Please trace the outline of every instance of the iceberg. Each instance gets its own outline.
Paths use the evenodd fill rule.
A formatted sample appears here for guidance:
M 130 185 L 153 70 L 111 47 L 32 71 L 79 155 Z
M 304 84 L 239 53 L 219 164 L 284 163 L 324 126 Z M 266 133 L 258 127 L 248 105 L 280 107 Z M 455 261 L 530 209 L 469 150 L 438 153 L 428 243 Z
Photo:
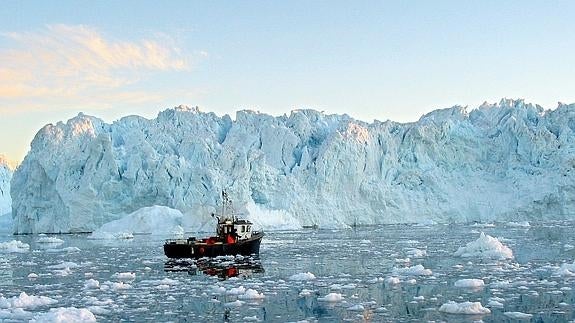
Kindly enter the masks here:
M 237 111 L 235 119 L 182 106 L 160 112 L 156 118 L 148 119 L 137 116 L 128 116 L 109 124 L 95 117 L 81 114 L 67 121 L 44 126 L 35 136 L 28 154 L 14 173 L 11 182 L 13 233 L 45 233 L 90 232 L 145 207 L 162 206 L 177 210 L 193 221 L 205 221 L 205 216 L 217 208 L 221 190 L 225 189 L 242 213 L 254 212 L 251 218 L 265 229 L 280 227 L 317 226 L 321 228 L 344 228 L 349 226 L 392 223 L 513 222 L 572 219 L 575 212 L 575 104 L 561 104 L 553 111 L 519 100 L 504 99 L 494 105 L 486 103 L 474 109 L 457 106 L 428 113 L 413 123 L 399 123 L 391 121 L 366 123 L 344 115 L 330 115 L 312 110 L 299 110 L 277 117 L 251 111 Z
M 512 259 L 514 258 L 512 250 L 508 247 L 501 243 L 499 239 L 485 234 L 481 232 L 480 236 L 477 240 L 470 242 L 465 247 L 459 247 L 457 251 L 453 254 L 456 256 L 466 258 L 489 259 L 503 260 L 508 259 Z
M 11 211 L 11 206 L 12 202 L 10 194 L 10 182 L 13 174 L 13 170 L 10 165 L 8 161 L 0 154 L 0 223 L 5 222 L 1 219 L 5 217 L 3 216 L 9 217 L 8 215 Z

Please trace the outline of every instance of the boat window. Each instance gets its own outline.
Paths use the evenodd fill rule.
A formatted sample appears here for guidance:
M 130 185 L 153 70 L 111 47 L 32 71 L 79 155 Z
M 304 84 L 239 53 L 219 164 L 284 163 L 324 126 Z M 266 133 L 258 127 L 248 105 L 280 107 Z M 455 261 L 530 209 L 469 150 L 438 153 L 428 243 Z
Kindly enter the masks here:
M 241 231 L 242 233 L 246 231 L 246 227 L 245 226 L 241 226 Z
M 247 226 L 247 232 L 250 232 L 251 228 L 251 226 Z

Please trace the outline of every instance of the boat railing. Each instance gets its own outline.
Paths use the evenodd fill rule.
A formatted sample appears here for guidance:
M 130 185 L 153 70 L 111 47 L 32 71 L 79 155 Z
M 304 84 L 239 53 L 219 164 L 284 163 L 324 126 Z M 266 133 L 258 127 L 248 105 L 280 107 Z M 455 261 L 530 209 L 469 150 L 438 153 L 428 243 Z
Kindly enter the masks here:
M 174 243 L 179 244 L 177 243 L 194 242 L 196 241 L 196 238 L 194 237 L 190 237 L 186 239 L 178 238 L 165 239 L 167 244 Z

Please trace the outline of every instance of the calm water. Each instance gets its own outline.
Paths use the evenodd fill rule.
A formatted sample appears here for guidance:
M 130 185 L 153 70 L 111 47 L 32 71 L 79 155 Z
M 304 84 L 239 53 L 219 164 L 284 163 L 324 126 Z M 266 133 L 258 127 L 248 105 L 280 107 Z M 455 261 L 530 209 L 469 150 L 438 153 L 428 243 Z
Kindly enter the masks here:
M 262 243 L 260 259 L 225 259 L 212 263 L 169 263 L 162 253 L 163 237 L 138 236 L 130 240 L 99 241 L 86 239 L 86 235 L 67 235 L 57 236 L 65 242 L 58 245 L 38 243 L 39 236 L 22 236 L 0 235 L 0 242 L 16 239 L 30 244 L 30 251 L 23 253 L 0 253 L 0 292 L 5 299 L 17 296 L 22 292 L 37 296 L 47 296 L 57 300 L 56 304 L 25 309 L 18 317 L 27 317 L 57 307 L 89 308 L 102 321 L 165 321 L 214 322 L 276 321 L 283 322 L 307 320 L 324 322 L 345 321 L 415 321 L 430 320 L 499 322 L 509 320 L 503 312 L 520 312 L 532 314 L 531 322 L 565 322 L 573 319 L 575 277 L 554 276 L 557 266 L 575 259 L 574 223 L 551 223 L 522 228 L 505 227 L 481 228 L 461 225 L 407 226 L 385 226 L 358 228 L 351 230 L 305 230 L 294 232 L 268 232 Z M 478 238 L 479 231 L 497 237 L 513 250 L 516 259 L 505 261 L 485 261 L 453 257 L 458 247 Z M 490 315 L 456 315 L 439 312 L 439 306 L 448 301 L 478 301 L 492 310 Z M 385 281 L 392 273 L 394 267 L 414 266 L 419 264 L 432 271 L 433 275 L 400 277 L 401 283 L 392 284 Z M 485 287 L 477 289 L 454 288 L 454 282 L 464 278 L 484 279 Z M 289 279 L 292 275 L 311 272 L 316 279 L 302 281 Z M 342 300 L 331 303 L 320 299 L 330 293 L 341 293 Z M 244 299 L 247 289 L 254 289 L 264 299 Z M 135 278 L 123 278 L 115 273 L 135 272 Z M 503 307 L 488 307 L 489 300 L 499 300 Z M 98 280 L 100 287 L 86 286 L 88 279 Z M 15 313 L 0 308 L 5 320 Z M 427 253 L 413 258 L 413 247 Z M 33 272 L 38 278 L 28 278 Z

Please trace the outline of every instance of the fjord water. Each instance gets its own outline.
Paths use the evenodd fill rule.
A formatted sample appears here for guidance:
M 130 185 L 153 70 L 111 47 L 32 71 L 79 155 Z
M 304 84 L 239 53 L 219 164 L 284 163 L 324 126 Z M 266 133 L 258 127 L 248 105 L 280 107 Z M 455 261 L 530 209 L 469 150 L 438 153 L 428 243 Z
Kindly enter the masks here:
M 30 318 L 56 307 L 88 308 L 101 321 L 189 321 L 193 322 L 296 321 L 412 321 L 431 320 L 500 322 L 508 320 L 507 312 L 520 312 L 533 315 L 528 321 L 561 322 L 573 320 L 574 288 L 575 277 L 557 274 L 559 265 L 573 262 L 575 255 L 574 223 L 555 222 L 521 227 L 499 224 L 493 227 L 481 227 L 466 225 L 391 225 L 338 230 L 312 230 L 268 232 L 263 241 L 259 260 L 249 260 L 254 266 L 233 266 L 237 263 L 245 263 L 246 259 L 221 259 L 218 263 L 199 268 L 187 262 L 181 262 L 175 268 L 168 266 L 162 250 L 163 237 L 142 235 L 126 240 L 89 240 L 86 235 L 60 235 L 61 244 L 38 243 L 39 235 L 13 236 L 7 233 L 0 234 L 0 243 L 16 239 L 30 245 L 30 251 L 18 253 L 0 252 L 0 293 L 6 300 L 23 293 L 55 299 L 57 303 L 26 308 L 24 313 L 0 307 L 0 319 Z M 480 231 L 495 237 L 513 250 L 514 260 L 486 260 L 454 257 L 454 251 L 479 237 Z M 492 311 L 489 315 L 457 315 L 440 312 L 439 307 L 451 300 L 460 303 L 465 301 L 478 302 Z M 410 267 L 420 264 L 432 271 L 431 275 L 400 276 L 393 268 Z M 467 278 L 484 280 L 485 286 L 473 289 L 454 287 L 455 281 Z M 395 281 L 386 279 L 393 276 L 399 277 Z

